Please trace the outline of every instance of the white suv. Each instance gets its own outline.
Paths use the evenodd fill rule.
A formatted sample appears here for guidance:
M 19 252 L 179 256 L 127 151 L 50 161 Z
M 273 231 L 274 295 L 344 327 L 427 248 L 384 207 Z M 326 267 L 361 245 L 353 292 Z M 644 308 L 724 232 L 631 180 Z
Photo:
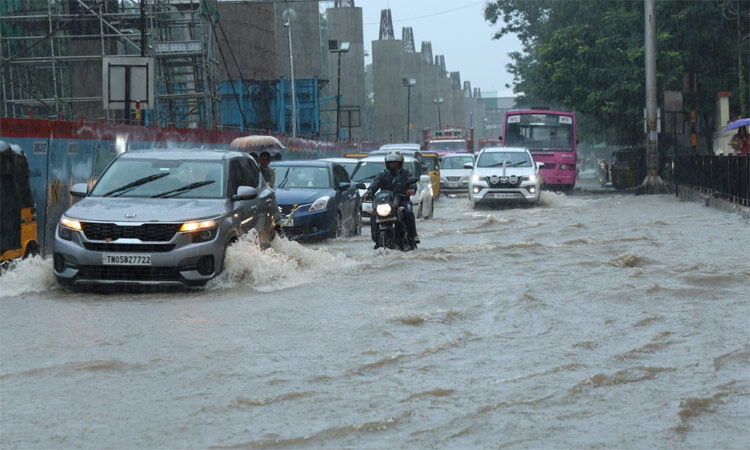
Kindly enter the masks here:
M 469 182 L 469 198 L 474 208 L 480 203 L 507 202 L 519 201 L 533 204 L 539 202 L 540 190 L 540 177 L 538 171 L 543 163 L 535 163 L 530 152 L 526 148 L 510 147 L 490 147 L 482 150 L 473 165 L 466 163 L 466 168 L 472 168 L 472 175 Z

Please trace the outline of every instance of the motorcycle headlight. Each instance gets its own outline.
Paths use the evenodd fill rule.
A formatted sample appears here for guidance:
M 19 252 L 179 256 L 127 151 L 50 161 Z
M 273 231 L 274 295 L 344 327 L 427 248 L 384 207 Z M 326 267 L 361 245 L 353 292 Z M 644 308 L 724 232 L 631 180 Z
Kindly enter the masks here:
M 312 211 L 321 210 L 326 208 L 329 200 L 331 198 L 328 196 L 323 196 L 314 201 L 310 207 L 309 207 L 308 211 Z
M 376 208 L 376 211 L 379 216 L 387 216 L 391 214 L 392 209 L 391 205 L 386 203 L 381 203 L 383 204 L 379 204 Z

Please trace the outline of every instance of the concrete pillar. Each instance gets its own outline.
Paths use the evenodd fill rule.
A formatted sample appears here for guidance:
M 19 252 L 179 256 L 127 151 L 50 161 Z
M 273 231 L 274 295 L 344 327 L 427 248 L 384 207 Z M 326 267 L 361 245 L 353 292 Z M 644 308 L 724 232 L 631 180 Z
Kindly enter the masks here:
M 351 128 L 351 139 L 362 139 L 364 135 L 366 94 L 365 88 L 364 51 L 362 7 L 337 7 L 325 9 L 328 26 L 328 39 L 340 42 L 350 42 L 349 52 L 341 54 L 341 105 L 359 108 L 359 119 L 360 127 Z M 329 52 L 327 58 L 329 84 L 328 95 L 335 96 L 338 88 L 338 54 Z M 341 120 L 342 128 L 346 125 L 348 113 L 342 112 Z M 324 106 L 325 109 L 335 108 L 335 101 Z M 328 132 L 335 135 L 335 125 Z
M 273 5 L 264 4 L 251 4 L 218 2 L 220 21 L 227 38 L 227 41 L 217 26 L 218 44 L 226 60 L 226 68 L 224 62 L 220 62 L 219 67 L 220 80 L 243 78 L 247 80 L 268 80 L 277 78 L 277 40 Z M 288 49 L 287 36 L 282 26 L 284 32 L 281 43 Z M 286 71 L 289 72 L 288 55 L 286 61 Z
M 716 95 L 716 131 L 721 131 L 726 125 L 729 121 L 729 97 L 731 96 L 731 92 L 718 92 Z
M 373 40 L 372 48 L 374 96 L 375 124 L 375 139 L 391 142 L 402 142 L 405 138 L 405 89 L 402 84 L 403 64 L 403 53 L 402 40 Z

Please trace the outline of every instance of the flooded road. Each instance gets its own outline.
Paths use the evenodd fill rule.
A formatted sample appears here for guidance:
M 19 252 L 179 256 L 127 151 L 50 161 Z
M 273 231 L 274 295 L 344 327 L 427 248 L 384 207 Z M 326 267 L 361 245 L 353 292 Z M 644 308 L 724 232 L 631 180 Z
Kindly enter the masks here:
M 66 292 L 54 285 L 50 260 L 30 259 L 0 277 L 0 446 L 4 448 L 101 447 L 173 448 L 192 447 L 247 448 L 307 447 L 318 448 L 592 448 L 746 448 L 750 432 L 750 223 L 739 215 L 720 212 L 667 195 L 560 195 L 544 192 L 542 205 L 534 208 L 472 210 L 464 198 L 443 198 L 436 204 L 435 219 L 417 222 L 423 246 L 416 252 L 373 251 L 369 235 L 304 245 L 279 240 L 265 253 L 246 242 L 232 249 L 228 270 L 203 292 L 84 294 Z

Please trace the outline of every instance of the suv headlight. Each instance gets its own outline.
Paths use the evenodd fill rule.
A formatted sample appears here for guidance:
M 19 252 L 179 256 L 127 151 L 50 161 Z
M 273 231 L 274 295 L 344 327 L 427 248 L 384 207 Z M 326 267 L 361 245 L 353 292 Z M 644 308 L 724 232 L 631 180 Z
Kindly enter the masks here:
M 213 239 L 216 234 L 216 220 L 206 220 L 204 221 L 192 221 L 183 223 L 180 229 L 181 232 L 191 233 L 192 241 L 194 243 L 207 241 Z
M 528 176 L 528 181 L 535 182 L 537 181 L 537 176 L 536 174 L 532 174 Z
M 59 224 L 58 231 L 59 237 L 65 240 L 71 240 L 73 235 L 73 231 L 82 231 L 82 226 L 81 222 L 77 220 L 64 217 L 61 217 Z
M 310 207 L 309 206 L 308 211 L 312 211 L 321 210 L 326 208 L 329 200 L 331 198 L 328 196 L 323 196 L 314 201 Z
M 478 175 L 475 174 L 471 176 L 471 181 L 475 183 L 480 181 L 481 179 L 482 178 Z

